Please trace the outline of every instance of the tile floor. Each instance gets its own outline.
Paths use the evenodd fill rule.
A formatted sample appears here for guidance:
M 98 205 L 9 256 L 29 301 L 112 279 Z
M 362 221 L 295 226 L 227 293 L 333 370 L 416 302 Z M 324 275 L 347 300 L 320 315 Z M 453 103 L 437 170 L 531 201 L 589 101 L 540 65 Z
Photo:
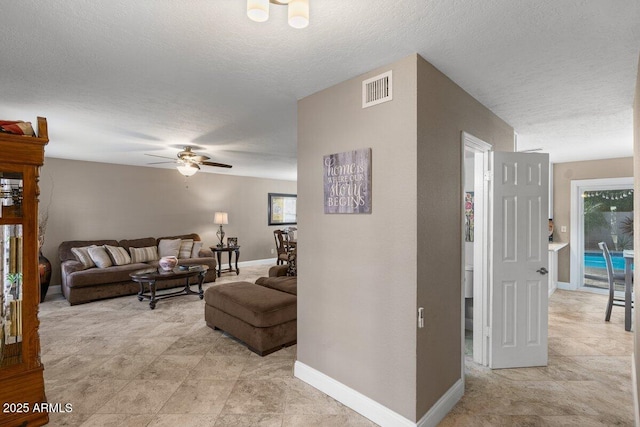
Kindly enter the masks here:
M 375 426 L 370 421 L 292 376 L 296 347 L 291 347 L 262 358 L 252 353 L 233 339 L 207 327 L 203 319 L 203 302 L 195 296 L 183 296 L 160 301 L 153 312 L 133 295 L 70 307 L 60 295 L 52 295 L 40 306 L 41 338 L 47 398 L 50 403 L 72 403 L 73 413 L 51 414 L 50 426 L 274 426 L 281 427 L 304 426 Z M 443 422 L 443 426 L 580 425 L 632 425 L 630 357 L 632 350 L 632 334 L 624 331 L 621 309 L 615 309 L 611 324 L 602 321 L 605 296 L 557 291 L 550 301 L 550 363 L 546 368 L 491 371 L 468 362 L 465 396 Z M 251 281 L 266 273 L 269 266 L 243 267 L 240 277 L 226 273 L 216 284 L 242 279 Z
M 633 333 L 624 331 L 624 308 L 614 307 L 611 322 L 604 322 L 607 296 L 583 292 L 557 291 L 551 297 L 549 307 L 549 362 L 547 367 L 520 369 L 492 370 L 476 365 L 467 355 L 465 395 L 447 417 L 441 422 L 441 426 L 615 426 L 633 426 L 633 409 L 631 379 L 631 356 L 633 349 Z

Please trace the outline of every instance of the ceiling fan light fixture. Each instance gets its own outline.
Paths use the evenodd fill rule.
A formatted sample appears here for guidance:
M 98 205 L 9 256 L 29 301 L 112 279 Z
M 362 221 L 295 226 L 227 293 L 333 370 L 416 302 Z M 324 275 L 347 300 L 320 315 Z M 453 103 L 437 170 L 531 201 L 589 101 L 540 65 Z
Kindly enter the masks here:
M 269 0 L 247 0 L 247 16 L 252 20 L 256 22 L 266 22 L 269 18 Z
M 309 0 L 291 0 L 288 5 L 288 22 L 290 26 L 297 29 L 301 29 L 307 27 L 309 23 Z
M 187 163 L 183 164 L 179 164 L 177 167 L 178 170 L 183 176 L 188 177 L 192 176 L 200 169 L 195 165 L 190 163 Z

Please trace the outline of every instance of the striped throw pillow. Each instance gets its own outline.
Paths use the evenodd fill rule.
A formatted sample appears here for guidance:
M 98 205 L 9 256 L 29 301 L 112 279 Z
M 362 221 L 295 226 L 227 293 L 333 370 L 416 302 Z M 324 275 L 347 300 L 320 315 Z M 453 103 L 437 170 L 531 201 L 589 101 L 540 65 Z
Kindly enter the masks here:
M 131 258 L 124 247 L 118 247 L 107 245 L 103 245 L 108 254 L 111 260 L 114 265 L 125 265 L 131 263 Z
M 199 256 L 200 249 L 202 248 L 203 244 L 203 242 L 201 241 L 194 241 L 192 252 L 191 254 L 191 258 L 198 258 Z
M 88 251 L 91 258 L 95 264 L 99 268 L 105 268 L 109 267 L 113 265 L 111 259 L 107 253 L 105 248 L 102 246 L 92 246 L 94 247 L 89 247 Z
M 192 249 L 194 244 L 194 240 L 192 239 L 183 239 L 180 246 L 178 258 L 180 259 L 189 258 L 191 257 Z
M 149 247 L 137 248 L 132 247 L 130 248 L 132 263 L 140 263 L 157 260 L 159 259 L 158 253 L 157 246 L 153 246 Z
M 90 268 L 96 266 L 89 254 L 89 248 L 96 247 L 96 245 L 92 245 L 90 246 L 74 248 L 70 248 L 72 252 L 79 262 L 82 263 L 85 269 Z

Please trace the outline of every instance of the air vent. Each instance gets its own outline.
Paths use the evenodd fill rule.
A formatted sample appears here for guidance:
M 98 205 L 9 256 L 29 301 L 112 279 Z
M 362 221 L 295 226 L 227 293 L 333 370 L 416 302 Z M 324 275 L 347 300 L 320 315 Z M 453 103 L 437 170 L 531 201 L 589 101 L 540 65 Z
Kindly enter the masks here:
M 385 102 L 392 100 L 392 70 L 366 80 L 362 84 L 362 108 L 366 108 Z

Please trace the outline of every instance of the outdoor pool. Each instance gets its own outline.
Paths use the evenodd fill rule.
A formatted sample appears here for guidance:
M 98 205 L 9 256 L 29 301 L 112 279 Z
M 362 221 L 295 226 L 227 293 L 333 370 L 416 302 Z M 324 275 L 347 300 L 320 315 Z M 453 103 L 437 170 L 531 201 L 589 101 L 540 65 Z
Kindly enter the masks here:
M 584 257 L 584 266 L 587 268 L 592 268 L 606 270 L 606 266 L 604 258 L 601 252 L 585 252 Z M 625 266 L 625 262 L 623 256 L 622 258 L 622 253 L 615 253 L 611 252 L 612 263 L 615 270 L 624 270 Z

